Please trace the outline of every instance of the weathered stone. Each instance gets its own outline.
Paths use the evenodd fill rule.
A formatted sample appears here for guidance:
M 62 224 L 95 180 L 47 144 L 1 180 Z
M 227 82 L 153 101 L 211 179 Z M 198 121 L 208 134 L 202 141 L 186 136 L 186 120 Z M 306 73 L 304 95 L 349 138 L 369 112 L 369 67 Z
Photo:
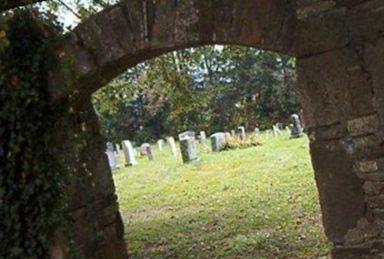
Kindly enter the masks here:
M 135 157 L 134 150 L 134 149 L 130 141 L 128 140 L 126 140 L 122 142 L 123 151 L 124 153 L 126 164 L 132 166 L 136 166 L 138 163 Z
M 184 138 L 184 139 L 180 141 L 180 148 L 183 161 L 185 163 L 195 162 L 200 160 L 199 154 L 196 141 L 195 138 Z
M 167 143 L 170 145 L 173 156 L 175 156 L 175 157 L 179 155 L 177 148 L 176 143 L 173 137 L 167 137 Z
M 333 142 L 325 145 L 318 141 L 311 143 L 312 164 L 315 170 L 315 175 L 320 197 L 320 202 L 322 209 L 322 216 L 326 234 L 331 241 L 337 244 L 341 244 L 345 241 L 344 236 L 348 231 L 356 226 L 357 220 L 363 217 L 365 212 L 363 182 L 353 171 L 354 160 L 345 150 L 343 146 L 338 142 Z
M 200 142 L 204 142 L 206 139 L 206 135 L 205 131 L 200 131 L 199 136 L 199 138 Z
M 289 136 L 292 138 L 299 138 L 304 136 L 303 128 L 302 127 L 301 122 L 298 115 L 297 114 L 293 114 L 291 117 L 292 121 L 291 135 Z M 275 131 L 275 128 L 274 129 Z
M 149 160 L 153 160 L 154 159 L 151 145 L 149 143 L 145 143 L 140 146 L 140 154 L 143 156 L 147 156 Z
M 348 121 L 347 127 L 349 132 L 351 136 L 358 136 L 365 135 L 377 132 L 378 130 L 378 125 L 379 125 L 377 117 L 376 114 L 372 115 L 362 117 Z
M 111 170 L 115 170 L 117 167 L 117 163 L 115 154 L 113 146 L 114 145 L 110 142 L 109 142 L 106 144 L 107 148 L 106 153 L 108 160 L 109 165 L 111 169 Z
M 181 141 L 185 139 L 191 138 L 195 139 L 195 132 L 191 131 L 185 131 L 187 132 L 180 133 L 178 137 L 179 137 L 179 141 Z
M 384 249 L 382 242 L 373 232 L 377 231 L 384 236 L 376 218 L 383 204 L 382 183 L 384 179 L 384 170 L 378 157 L 383 155 L 384 117 L 384 58 L 383 19 L 384 3 L 380 0 L 301 0 L 295 1 L 267 0 L 250 0 L 238 1 L 222 0 L 160 1 L 122 0 L 118 5 L 112 6 L 83 22 L 57 45 L 56 56 L 58 60 L 49 73 L 48 89 L 54 106 L 65 104 L 75 91 L 81 97 L 75 104 L 81 113 L 77 119 L 58 118 L 56 130 L 53 134 L 60 144 L 59 148 L 65 156 L 65 164 L 71 169 L 85 173 L 89 176 L 70 183 L 70 208 L 73 212 L 82 210 L 74 221 L 75 240 L 84 258 L 127 258 L 123 237 L 123 228 L 117 206 L 114 187 L 107 159 L 103 152 L 104 142 L 99 132 L 97 119 L 90 104 L 90 94 L 128 68 L 138 63 L 169 51 L 208 44 L 236 44 L 263 48 L 297 56 L 298 90 L 304 113 L 305 123 L 310 132 L 311 152 L 321 203 L 325 231 L 330 239 L 336 246 L 332 253 L 335 258 L 368 258 L 382 254 Z M 77 162 L 78 152 L 70 135 L 86 120 L 91 130 L 82 135 L 81 141 L 88 143 L 84 161 Z M 168 140 L 175 156 L 177 152 L 174 140 Z M 364 225 L 358 220 L 364 218 L 374 221 Z M 58 255 L 65 250 L 52 246 Z M 62 74 L 69 62 L 70 73 Z M 354 167 L 358 161 L 364 163 Z
M 162 151 L 164 147 L 165 143 L 166 142 L 162 139 L 161 139 L 157 141 L 158 147 L 159 150 Z
M 226 139 L 226 134 L 224 133 L 216 133 L 210 136 L 211 140 L 212 151 L 215 152 L 219 152 L 223 150 L 224 149 L 227 142 Z
M 324 53 L 306 58 L 298 59 L 299 94 L 301 102 L 304 107 L 304 117 L 306 121 L 306 126 L 310 128 L 333 125 L 344 121 L 348 121 L 374 112 L 372 89 L 369 76 L 364 69 L 362 61 L 353 49 L 347 48 Z

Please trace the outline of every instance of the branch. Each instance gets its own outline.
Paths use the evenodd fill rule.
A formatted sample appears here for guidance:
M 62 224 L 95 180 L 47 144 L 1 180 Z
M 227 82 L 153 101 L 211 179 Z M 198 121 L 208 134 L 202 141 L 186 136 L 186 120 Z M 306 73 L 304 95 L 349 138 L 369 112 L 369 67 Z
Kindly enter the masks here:
M 46 1 L 44 0 L 0 0 L 0 12 L 6 11 L 15 8 L 20 7 L 31 4 Z

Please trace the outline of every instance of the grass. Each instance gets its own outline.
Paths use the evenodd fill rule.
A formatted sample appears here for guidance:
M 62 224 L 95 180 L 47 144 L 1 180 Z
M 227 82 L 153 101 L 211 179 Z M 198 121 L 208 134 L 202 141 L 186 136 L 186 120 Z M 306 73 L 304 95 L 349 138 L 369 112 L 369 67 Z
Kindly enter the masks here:
M 154 162 L 141 157 L 138 167 L 121 169 L 113 174 L 126 231 L 125 236 L 130 256 L 134 258 L 317 258 L 327 254 L 329 247 L 323 232 L 316 188 L 309 156 L 307 138 L 291 140 L 285 135 L 270 137 L 263 135 L 260 140 L 264 145 L 242 150 L 234 150 L 213 154 L 209 152 L 209 142 L 205 145 L 200 146 L 201 154 L 201 161 L 194 164 L 183 164 L 180 158 L 173 158 L 168 147 L 161 152 L 154 147 Z

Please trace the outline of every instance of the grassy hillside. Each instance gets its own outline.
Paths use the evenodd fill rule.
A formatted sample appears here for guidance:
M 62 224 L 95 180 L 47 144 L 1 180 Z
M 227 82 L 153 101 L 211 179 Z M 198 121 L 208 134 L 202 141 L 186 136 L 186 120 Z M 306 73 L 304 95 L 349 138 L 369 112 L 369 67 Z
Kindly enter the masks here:
M 120 207 L 126 227 L 126 239 L 130 255 L 134 258 L 267 258 L 315 258 L 326 255 L 329 245 L 326 241 L 321 224 L 318 196 L 310 162 L 307 138 L 289 140 L 287 134 L 276 138 L 264 136 L 260 139 L 262 146 L 241 150 L 229 151 L 213 154 L 209 152 L 209 143 L 200 146 L 201 154 L 201 161 L 195 164 L 183 165 L 180 158 L 172 157 L 170 149 L 166 148 L 161 152 L 154 148 L 155 161 L 149 161 L 145 158 L 139 159 L 139 166 L 132 168 L 125 168 L 115 172 L 114 177 L 120 203 Z

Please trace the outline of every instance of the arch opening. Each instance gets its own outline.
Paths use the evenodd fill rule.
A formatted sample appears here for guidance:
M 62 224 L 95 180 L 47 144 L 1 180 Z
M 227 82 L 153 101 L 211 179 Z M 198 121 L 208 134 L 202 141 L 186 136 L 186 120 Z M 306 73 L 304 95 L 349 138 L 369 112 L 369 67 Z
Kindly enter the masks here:
M 301 110 L 296 95 L 284 96 L 296 90 L 295 62 L 292 58 L 256 49 L 228 45 L 188 49 L 183 52 L 174 52 L 158 57 L 130 70 L 116 81 L 94 94 L 94 106 L 102 120 L 113 120 L 102 105 L 110 96 L 110 104 L 120 95 L 123 100 L 111 110 L 122 109 L 121 114 L 114 113 L 118 120 L 101 126 L 109 142 L 120 143 L 125 140 L 130 140 L 137 150 L 136 162 L 140 164 L 130 167 L 123 167 L 130 162 L 124 160 L 124 153 L 120 151 L 120 168 L 113 173 L 126 232 L 125 237 L 130 255 L 134 257 L 175 256 L 188 255 L 214 257 L 222 253 L 233 256 L 281 256 L 289 254 L 294 257 L 315 257 L 326 253 L 327 243 L 322 229 L 317 193 L 310 164 L 306 138 L 297 141 L 289 139 L 289 134 L 282 126 L 276 138 L 270 130 L 279 121 L 289 126 L 291 113 Z M 198 133 L 203 129 L 208 136 L 216 132 L 227 132 L 241 125 L 246 126 L 249 140 L 242 144 L 263 142 L 263 146 L 223 152 L 218 154 L 211 153 L 209 139 L 198 145 L 200 163 L 184 166 L 181 159 L 179 143 L 177 143 L 178 156 L 173 157 L 170 146 L 158 151 L 157 140 L 172 136 L 179 142 L 177 136 L 188 129 Z M 169 110 L 160 109 L 158 102 L 178 94 L 178 89 L 191 92 L 182 96 L 183 108 L 188 111 L 173 120 L 175 109 L 181 109 L 177 102 L 172 99 Z M 154 161 L 148 161 L 147 156 L 140 157 L 141 143 L 151 143 Z M 277 100 L 279 94 L 285 103 L 268 106 Z M 313 247 L 305 253 L 298 247 Z M 218 96 L 220 92 L 227 92 L 228 98 Z M 263 133 L 252 133 L 255 127 L 261 129 Z M 211 118 L 194 117 L 198 113 Z M 202 96 L 206 98 L 203 105 L 199 105 Z M 161 116 L 151 109 L 161 110 Z M 299 182 L 300 188 L 294 187 L 294 182 Z M 282 91 L 273 92 L 274 86 Z M 137 87 L 132 93 L 126 90 Z M 188 110 L 190 101 L 195 104 Z M 214 71 L 207 71 L 210 64 Z M 171 76 L 180 76 L 173 81 Z M 259 109 L 254 105 L 261 102 Z M 258 162 L 254 165 L 251 157 Z M 281 164 L 274 168 L 271 164 Z M 263 171 L 262 167 L 272 167 Z M 284 111 L 286 105 L 292 106 Z M 260 96 L 267 96 L 263 101 Z M 265 114 L 260 115 L 260 108 Z M 200 240 L 207 245 L 199 244 Z
M 74 93 L 80 97 L 76 104 L 81 111 L 79 120 L 91 125 L 97 124 L 89 99 L 91 94 L 127 68 L 148 59 L 166 52 L 192 46 L 220 43 L 255 46 L 297 56 L 300 99 L 302 103 L 309 132 L 311 154 L 318 186 L 325 230 L 328 237 L 334 245 L 333 255 L 341 257 L 377 254 L 382 250 L 378 236 L 382 231 L 379 223 L 382 212 L 380 176 L 382 147 L 377 143 L 382 143 L 380 115 L 377 111 L 381 100 L 381 91 L 377 84 L 380 72 L 373 63 L 380 63 L 374 53 L 381 53 L 379 49 L 380 44 L 365 46 L 364 41 L 370 39 L 366 34 L 362 36 L 343 21 L 356 13 L 345 13 L 345 5 L 340 3 L 318 10 L 293 1 L 219 1 L 215 2 L 195 0 L 187 2 L 159 1 L 124 1 L 92 17 L 70 33 L 58 48 L 58 54 L 74 73 L 64 75 L 59 72 L 62 64 L 52 70 L 50 87 L 53 103 L 61 103 Z M 96 128 L 83 139 L 97 139 L 88 150 L 93 150 L 87 156 L 90 169 L 97 183 L 93 194 L 103 216 L 93 227 L 104 233 L 103 243 L 92 239 L 90 247 L 100 246 L 96 250 L 101 256 L 115 253 L 117 258 L 125 255 L 121 229 L 121 220 L 118 213 L 113 183 L 102 151 L 104 144 Z M 104 219 L 106 212 L 113 216 L 113 220 Z M 74 208 L 83 208 L 85 203 L 81 201 Z M 64 121 L 68 128 L 73 127 L 72 122 Z M 87 248 L 91 258 L 96 252 Z M 68 146 L 74 144 L 68 139 Z

